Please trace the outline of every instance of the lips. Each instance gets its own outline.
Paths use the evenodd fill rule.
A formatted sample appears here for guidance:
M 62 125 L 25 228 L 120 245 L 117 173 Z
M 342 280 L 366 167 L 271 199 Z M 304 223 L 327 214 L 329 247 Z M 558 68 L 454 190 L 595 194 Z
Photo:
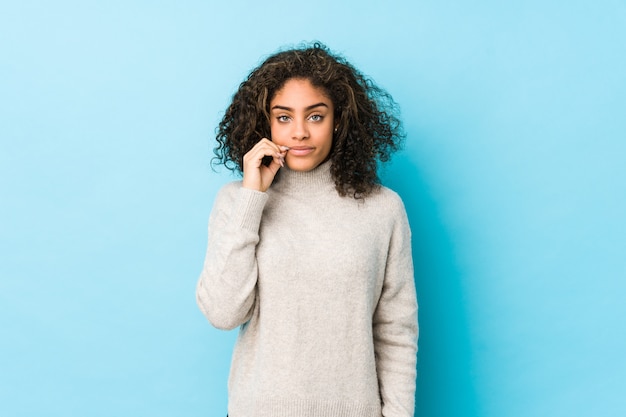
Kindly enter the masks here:
M 315 148 L 307 146 L 297 146 L 295 147 L 290 147 L 290 150 L 287 152 L 291 155 L 296 156 L 305 156 L 309 154 L 314 151 Z

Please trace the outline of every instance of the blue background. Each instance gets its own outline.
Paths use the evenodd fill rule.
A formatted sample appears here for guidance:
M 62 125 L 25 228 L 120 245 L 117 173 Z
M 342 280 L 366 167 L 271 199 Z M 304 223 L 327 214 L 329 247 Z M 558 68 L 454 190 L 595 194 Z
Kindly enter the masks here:
M 620 0 L 576 1 L 321 1 L 306 3 L 223 1 L 18 1 L 0 5 L 0 416 L 224 416 L 226 407 L 226 380 L 235 333 L 213 330 L 195 306 L 194 289 L 204 256 L 207 218 L 218 187 L 234 178 L 225 170 L 213 174 L 209 164 L 215 128 L 231 96 L 248 71 L 279 47 L 313 39 L 325 42 L 388 90 L 400 102 L 408 136 L 406 147 L 383 172 L 384 181 L 403 196 L 413 230 L 421 331 L 416 415 L 449 417 L 626 416 L 626 302 L 626 3 Z

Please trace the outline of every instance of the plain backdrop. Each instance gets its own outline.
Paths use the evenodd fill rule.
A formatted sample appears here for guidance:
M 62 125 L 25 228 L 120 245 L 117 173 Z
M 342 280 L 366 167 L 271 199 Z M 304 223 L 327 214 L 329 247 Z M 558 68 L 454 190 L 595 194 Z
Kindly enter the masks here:
M 224 169 L 213 172 L 210 166 L 215 128 L 238 85 L 252 68 L 277 48 L 320 39 L 386 88 L 400 104 L 408 136 L 405 149 L 382 170 L 382 180 L 404 198 L 412 228 L 421 326 L 416 417 L 616 417 L 626 415 L 626 300 L 626 4 L 623 0 L 571 1 L 336 1 L 296 2 L 262 1 L 40 1 L 0 2 L 0 416 L 225 416 L 230 353 L 237 333 L 214 330 L 195 307 L 195 285 L 204 259 L 207 219 L 219 186 L 236 178 Z

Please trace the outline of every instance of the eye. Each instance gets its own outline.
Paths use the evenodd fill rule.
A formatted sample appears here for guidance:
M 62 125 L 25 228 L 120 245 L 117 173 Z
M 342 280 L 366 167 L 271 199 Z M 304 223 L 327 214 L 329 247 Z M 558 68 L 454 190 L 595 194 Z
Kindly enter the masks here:
M 323 118 L 323 116 L 318 114 L 314 114 L 309 117 L 310 120 L 314 122 L 318 122 L 322 120 Z
M 277 117 L 278 122 L 284 123 L 289 121 L 289 117 L 285 115 L 281 115 Z

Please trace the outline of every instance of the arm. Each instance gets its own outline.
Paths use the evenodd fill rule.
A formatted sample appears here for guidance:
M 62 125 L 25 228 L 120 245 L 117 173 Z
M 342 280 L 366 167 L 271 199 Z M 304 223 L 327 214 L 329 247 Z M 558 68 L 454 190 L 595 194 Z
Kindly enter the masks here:
M 256 286 L 258 274 L 256 258 L 256 246 L 259 241 L 259 229 L 263 210 L 268 198 L 265 192 L 272 183 L 276 173 L 284 163 L 284 157 L 288 148 L 279 146 L 264 137 L 249 151 L 243 157 L 243 182 L 238 184 L 230 184 L 223 188 L 218 195 L 209 220 L 208 245 L 204 266 L 197 285 L 196 296 L 200 309 L 214 326 L 221 329 L 232 329 L 248 321 L 253 313 L 256 299 Z M 263 159 L 266 155 L 273 157 L 269 165 L 263 165 Z
M 263 210 L 268 197 L 265 193 L 240 187 L 241 183 L 232 183 L 225 186 L 218 195 L 209 219 L 207 252 L 203 268 L 197 285 L 196 298 L 201 311 L 214 326 L 221 329 L 233 329 L 249 320 L 255 306 L 257 277 L 256 246 L 259 240 L 258 232 Z
M 374 343 L 376 358 L 376 364 L 382 403 L 382 413 L 384 417 L 413 417 L 414 411 L 416 380 L 416 364 L 418 329 L 417 316 L 417 304 L 414 280 L 411 247 L 411 234 L 405 210 L 400 201 L 400 207 L 396 214 L 396 220 L 391 237 L 382 292 L 373 319 Z

